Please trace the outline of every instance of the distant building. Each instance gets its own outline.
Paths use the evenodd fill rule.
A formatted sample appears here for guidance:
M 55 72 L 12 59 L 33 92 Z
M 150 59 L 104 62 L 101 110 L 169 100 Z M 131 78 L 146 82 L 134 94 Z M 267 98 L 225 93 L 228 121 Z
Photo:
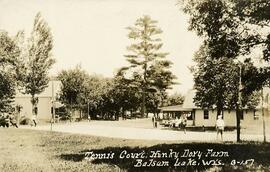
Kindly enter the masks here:
M 47 88 L 40 94 L 36 96 L 39 98 L 39 99 L 37 107 L 37 113 L 38 111 L 37 119 L 40 120 L 48 121 L 50 120 L 52 116 L 52 112 L 53 102 L 55 103 L 55 107 L 58 107 L 62 105 L 58 102 L 54 101 L 56 98 L 60 90 L 60 86 L 61 82 L 59 81 L 50 81 Z M 22 94 L 21 92 L 17 91 L 15 98 L 14 106 L 21 106 L 21 109 L 20 116 L 24 116 L 31 119 L 32 115 L 32 108 L 31 99 L 31 95 L 27 94 Z
M 163 115 L 165 119 L 171 119 L 180 118 L 180 116 L 184 114 L 188 114 L 188 125 L 191 126 L 201 126 L 210 127 L 215 126 L 217 117 L 217 110 L 215 109 L 203 109 L 195 105 L 194 101 L 193 100 L 195 96 L 195 90 L 190 90 L 187 94 L 184 101 L 183 105 L 169 106 L 160 108 Z M 241 122 L 241 126 L 244 128 L 251 125 L 256 126 L 257 124 L 257 126 L 262 124 L 262 109 L 261 102 L 257 107 L 256 109 L 246 109 L 248 108 L 243 109 L 243 113 L 240 116 Z M 232 127 L 236 126 L 236 111 L 234 110 L 228 110 L 228 109 L 222 111 L 224 121 L 226 126 L 230 126 Z M 270 106 L 267 104 L 268 100 L 264 100 L 265 108 L 265 119 L 269 121 L 269 117 L 268 108 L 266 107 Z M 264 88 L 264 95 L 265 99 L 269 97 L 270 89 L 268 88 Z

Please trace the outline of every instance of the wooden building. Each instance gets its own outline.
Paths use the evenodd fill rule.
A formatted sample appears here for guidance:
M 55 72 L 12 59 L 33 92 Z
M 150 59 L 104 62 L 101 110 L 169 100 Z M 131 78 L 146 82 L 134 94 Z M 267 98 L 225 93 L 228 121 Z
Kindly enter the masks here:
M 194 99 L 195 95 L 195 90 L 189 90 L 185 97 L 184 103 L 181 105 L 162 107 L 160 108 L 163 119 L 175 119 L 179 118 L 183 114 L 188 114 L 188 124 L 186 125 L 193 126 L 198 126 L 211 127 L 215 126 L 217 117 L 217 109 L 203 109 L 199 107 L 195 106 L 193 99 Z M 261 102 L 256 109 L 249 109 L 245 108 L 240 116 L 241 122 L 241 127 L 246 128 L 251 126 L 255 127 L 262 124 L 263 119 Z M 222 111 L 224 121 L 226 126 L 231 127 L 236 127 L 236 110 L 231 110 L 227 109 Z M 268 110 L 268 103 L 264 103 L 264 117 L 266 121 L 270 121 Z M 270 91 L 270 88 L 264 88 L 264 97 L 268 99 Z M 268 102 L 268 101 L 265 100 L 263 101 Z

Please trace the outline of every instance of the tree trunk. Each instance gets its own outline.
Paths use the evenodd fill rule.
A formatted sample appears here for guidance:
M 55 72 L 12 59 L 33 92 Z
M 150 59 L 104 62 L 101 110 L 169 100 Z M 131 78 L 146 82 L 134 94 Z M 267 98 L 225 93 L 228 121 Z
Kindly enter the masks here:
M 80 108 L 80 120 L 82 120 L 82 110 Z
M 124 120 L 125 113 L 125 109 L 123 108 L 122 107 L 121 116 L 122 116 L 122 120 Z
M 115 116 L 115 120 L 118 121 L 119 121 L 119 112 L 120 111 L 116 112 Z
M 221 115 L 222 110 L 220 109 L 222 108 L 217 108 L 217 114 L 216 119 L 218 119 L 218 116 Z
M 91 118 L 95 120 L 97 119 L 97 112 L 95 110 L 92 114 Z
M 36 110 L 38 101 L 37 97 L 36 99 L 34 95 L 33 94 L 31 98 L 32 110 L 32 116 L 35 115 L 37 115 L 37 111 Z
M 70 107 L 68 111 L 69 115 L 69 119 L 71 123 L 72 121 L 72 108 Z
M 141 117 L 143 118 L 145 115 L 145 91 L 143 91 L 142 99 L 141 110 Z
M 240 116 L 241 110 L 238 108 L 237 107 L 236 114 L 236 120 L 237 134 L 237 142 L 240 142 L 241 141 L 240 136 Z

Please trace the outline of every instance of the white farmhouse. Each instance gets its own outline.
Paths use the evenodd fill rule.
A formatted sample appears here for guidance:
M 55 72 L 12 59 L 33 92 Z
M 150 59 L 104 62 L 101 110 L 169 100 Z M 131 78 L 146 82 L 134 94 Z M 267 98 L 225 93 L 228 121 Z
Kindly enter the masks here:
M 40 94 L 36 96 L 40 99 L 39 100 L 37 107 L 38 114 L 37 117 L 38 120 L 49 121 L 51 120 L 52 114 L 52 110 L 53 104 L 54 102 L 56 107 L 58 107 L 60 105 L 58 101 L 57 103 L 55 100 L 60 90 L 60 81 L 51 80 L 49 83 L 47 88 Z M 32 108 L 31 99 L 31 95 L 27 94 L 22 94 L 22 93 L 18 91 L 15 97 L 15 103 L 14 101 L 15 106 L 21 106 L 21 109 L 20 116 L 24 116 L 31 119 L 32 115 Z

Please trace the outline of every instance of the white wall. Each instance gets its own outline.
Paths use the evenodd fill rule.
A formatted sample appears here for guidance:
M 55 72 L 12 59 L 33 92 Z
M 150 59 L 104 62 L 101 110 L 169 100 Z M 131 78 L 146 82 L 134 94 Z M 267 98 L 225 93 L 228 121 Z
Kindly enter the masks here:
M 236 111 L 234 110 L 228 111 L 230 110 L 225 110 L 223 113 L 223 118 L 225 125 L 226 126 L 235 127 L 236 125 Z M 245 114 L 244 115 L 245 117 Z
M 51 98 L 49 97 L 40 97 L 39 100 L 37 107 L 38 107 L 38 112 L 37 119 L 46 120 L 50 120 L 51 118 L 51 106 L 52 108 Z M 16 97 L 15 100 L 15 105 L 19 105 L 23 107 L 20 114 L 21 116 L 23 115 L 31 119 L 32 117 L 32 105 L 30 101 L 30 97 Z
M 241 120 L 241 127 L 244 128 L 250 128 L 255 127 L 255 128 L 261 125 L 262 125 L 262 112 L 259 108 L 257 111 L 256 109 L 256 113 L 258 117 L 258 118 L 256 121 L 254 118 L 254 114 L 253 110 L 244 110 L 243 113 L 243 120 Z M 195 126 L 215 126 L 216 120 L 217 111 L 215 110 L 209 110 L 209 119 L 204 119 L 204 111 L 200 109 L 197 109 L 195 112 Z M 223 115 L 225 124 L 225 126 L 236 126 L 236 114 L 235 110 L 230 110 L 232 111 L 225 110 Z M 265 116 L 266 124 L 269 120 L 270 122 L 270 114 L 269 112 L 267 117 L 267 112 L 265 112 Z
M 216 111 L 209 110 L 209 119 L 204 119 L 204 111 L 200 109 L 197 109 L 195 112 L 195 126 L 215 126 L 216 116 Z

